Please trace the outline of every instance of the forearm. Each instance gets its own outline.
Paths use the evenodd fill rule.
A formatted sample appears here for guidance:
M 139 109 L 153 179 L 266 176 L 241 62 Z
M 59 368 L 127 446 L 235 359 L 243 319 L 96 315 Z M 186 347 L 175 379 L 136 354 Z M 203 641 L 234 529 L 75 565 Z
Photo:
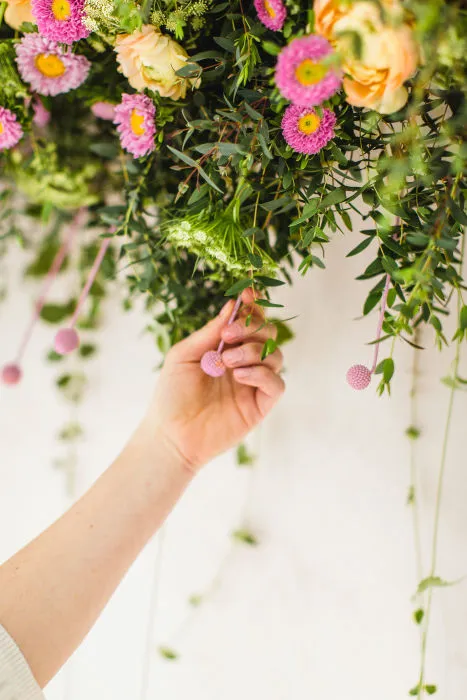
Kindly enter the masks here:
M 190 473 L 173 449 L 151 437 L 149 430 L 140 428 L 114 463 L 82 498 L 61 518 L 0 568 L 0 621 L 21 648 L 39 684 L 43 687 L 55 674 L 80 643 L 94 623 L 125 573 L 140 551 L 164 520 L 190 481 Z

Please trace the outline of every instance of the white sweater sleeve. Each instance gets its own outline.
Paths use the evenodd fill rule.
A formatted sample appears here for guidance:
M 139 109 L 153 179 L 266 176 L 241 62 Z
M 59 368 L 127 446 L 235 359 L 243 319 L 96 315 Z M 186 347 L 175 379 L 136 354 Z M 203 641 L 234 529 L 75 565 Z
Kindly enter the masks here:
M 44 696 L 35 680 L 29 667 L 25 659 L 20 650 L 4 628 L 0 624 L 0 700 L 44 700 Z

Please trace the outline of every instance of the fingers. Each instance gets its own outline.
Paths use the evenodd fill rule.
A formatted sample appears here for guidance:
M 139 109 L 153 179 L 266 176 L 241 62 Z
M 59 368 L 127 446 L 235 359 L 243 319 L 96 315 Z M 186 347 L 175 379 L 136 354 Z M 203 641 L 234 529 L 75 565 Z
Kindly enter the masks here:
M 264 345 L 263 343 L 250 342 L 227 350 L 223 353 L 222 358 L 226 367 L 230 368 L 245 367 L 255 365 L 260 365 L 265 366 L 277 373 L 282 369 L 283 363 L 283 357 L 282 352 L 278 349 L 269 355 L 262 361 L 261 356 Z
M 251 315 L 249 326 L 245 323 L 248 316 L 239 318 L 233 323 L 223 328 L 221 334 L 224 341 L 229 344 L 240 343 L 248 339 L 255 342 L 264 342 L 270 338 L 276 338 L 277 334 L 277 330 L 274 324 L 268 323 L 267 320 L 257 313 Z
M 219 314 L 203 327 L 175 345 L 170 352 L 171 357 L 178 362 L 188 362 L 199 361 L 206 351 L 215 349 L 221 338 L 221 330 L 225 325 L 234 307 L 234 300 L 229 300 L 221 310 Z
M 281 397 L 285 389 L 285 384 L 282 377 L 269 368 L 263 365 L 260 366 L 256 365 L 251 367 L 243 367 L 234 369 L 233 376 L 238 383 L 258 388 L 257 389 L 256 398 L 258 409 L 263 417 L 269 412 Z

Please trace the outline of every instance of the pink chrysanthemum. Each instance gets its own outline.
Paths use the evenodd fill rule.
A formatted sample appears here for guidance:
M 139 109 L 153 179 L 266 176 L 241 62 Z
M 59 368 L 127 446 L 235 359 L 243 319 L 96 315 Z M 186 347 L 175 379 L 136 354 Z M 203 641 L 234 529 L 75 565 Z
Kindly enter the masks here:
M 17 144 L 23 135 L 23 130 L 21 126 L 18 122 L 15 114 L 7 108 L 0 106 L 0 150 L 10 149 Z
M 57 41 L 61 43 L 70 44 L 83 38 L 89 37 L 90 32 L 83 23 L 85 0 L 32 0 L 32 12 L 36 20 L 39 32 L 43 37 Z
M 311 108 L 298 105 L 290 105 L 285 112 L 282 121 L 282 131 L 284 138 L 294 151 L 305 154 L 314 154 L 319 152 L 334 136 L 334 127 L 336 123 L 336 116 L 330 109 L 324 109 L 321 117 Z
M 123 94 L 121 104 L 116 106 L 114 122 L 117 126 L 122 147 L 130 153 L 136 158 L 146 155 L 153 151 L 155 147 L 154 138 L 156 132 L 155 121 L 155 107 L 153 101 L 147 96 L 140 94 Z
M 79 87 L 87 77 L 91 64 L 85 57 L 73 53 L 69 50 L 65 50 L 56 42 L 42 37 L 38 34 L 31 33 L 25 35 L 16 46 L 17 62 L 21 77 L 30 84 L 33 90 L 40 94 L 53 96 Z
M 275 31 L 281 30 L 285 21 L 287 14 L 285 6 L 281 0 L 254 0 L 254 5 L 258 15 L 259 20 L 269 29 Z
M 95 117 L 99 118 L 104 120 L 113 121 L 115 116 L 115 109 L 116 105 L 109 102 L 100 101 L 95 103 L 91 106 L 91 110 Z
M 328 66 L 324 61 L 333 51 L 332 47 L 326 39 L 317 35 L 310 35 L 305 37 L 295 39 L 281 51 L 278 57 L 275 76 L 277 85 L 282 95 L 293 103 L 309 107 L 315 106 L 330 98 L 340 87 L 342 82 L 342 75 L 336 68 Z

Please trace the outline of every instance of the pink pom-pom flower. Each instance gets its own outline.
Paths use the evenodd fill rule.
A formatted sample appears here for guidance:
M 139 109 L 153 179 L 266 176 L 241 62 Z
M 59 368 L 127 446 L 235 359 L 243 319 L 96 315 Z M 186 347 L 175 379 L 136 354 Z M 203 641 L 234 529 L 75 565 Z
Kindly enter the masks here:
M 136 158 L 147 155 L 155 149 L 154 138 L 156 132 L 155 119 L 155 106 L 152 100 L 148 96 L 140 94 L 123 94 L 121 104 L 116 106 L 114 122 L 117 126 L 122 147 Z
M 23 37 L 16 46 L 17 62 L 20 74 L 24 81 L 29 83 L 34 91 L 40 94 L 53 96 L 61 93 L 65 93 L 80 86 L 87 77 L 91 65 L 87 58 L 64 49 L 55 41 L 41 37 L 39 34 L 29 33 Z
M 32 0 L 32 12 L 36 20 L 39 32 L 43 37 L 54 40 L 58 42 L 71 45 L 74 42 L 89 36 L 90 32 L 83 23 L 85 0 Z
M 286 8 L 282 1 L 283 0 L 254 0 L 254 5 L 258 15 L 259 20 L 269 29 L 273 31 L 277 31 L 281 30 L 284 24 L 287 14 Z
M 332 45 L 323 37 L 316 35 L 310 35 L 305 37 L 295 39 L 281 51 L 278 57 L 275 76 L 277 86 L 283 97 L 289 100 L 294 104 L 310 107 L 318 105 L 332 96 L 341 88 L 342 76 L 339 70 L 327 64 L 325 60 L 333 53 Z
M 102 101 L 98 101 L 91 106 L 91 110 L 94 116 L 103 120 L 113 121 L 115 117 L 115 104 L 108 102 Z
M 17 384 L 21 381 L 22 375 L 22 371 L 19 365 L 14 363 L 3 366 L 1 373 L 1 379 L 4 384 L 12 386 Z
M 336 118 L 333 112 L 328 109 L 324 109 L 320 118 L 314 109 L 297 105 L 290 105 L 285 112 L 282 121 L 282 132 L 285 140 L 295 151 L 305 154 L 317 154 L 334 136 L 334 127 L 336 123 Z
M 17 120 L 17 116 L 10 110 L 4 107 L 0 106 L 0 150 L 4 150 L 9 149 L 16 145 L 23 136 L 23 129 Z
M 365 366 L 360 364 L 356 364 L 349 369 L 346 376 L 348 384 L 355 390 L 363 390 L 367 388 L 371 382 L 371 378 L 372 374 L 370 370 Z

